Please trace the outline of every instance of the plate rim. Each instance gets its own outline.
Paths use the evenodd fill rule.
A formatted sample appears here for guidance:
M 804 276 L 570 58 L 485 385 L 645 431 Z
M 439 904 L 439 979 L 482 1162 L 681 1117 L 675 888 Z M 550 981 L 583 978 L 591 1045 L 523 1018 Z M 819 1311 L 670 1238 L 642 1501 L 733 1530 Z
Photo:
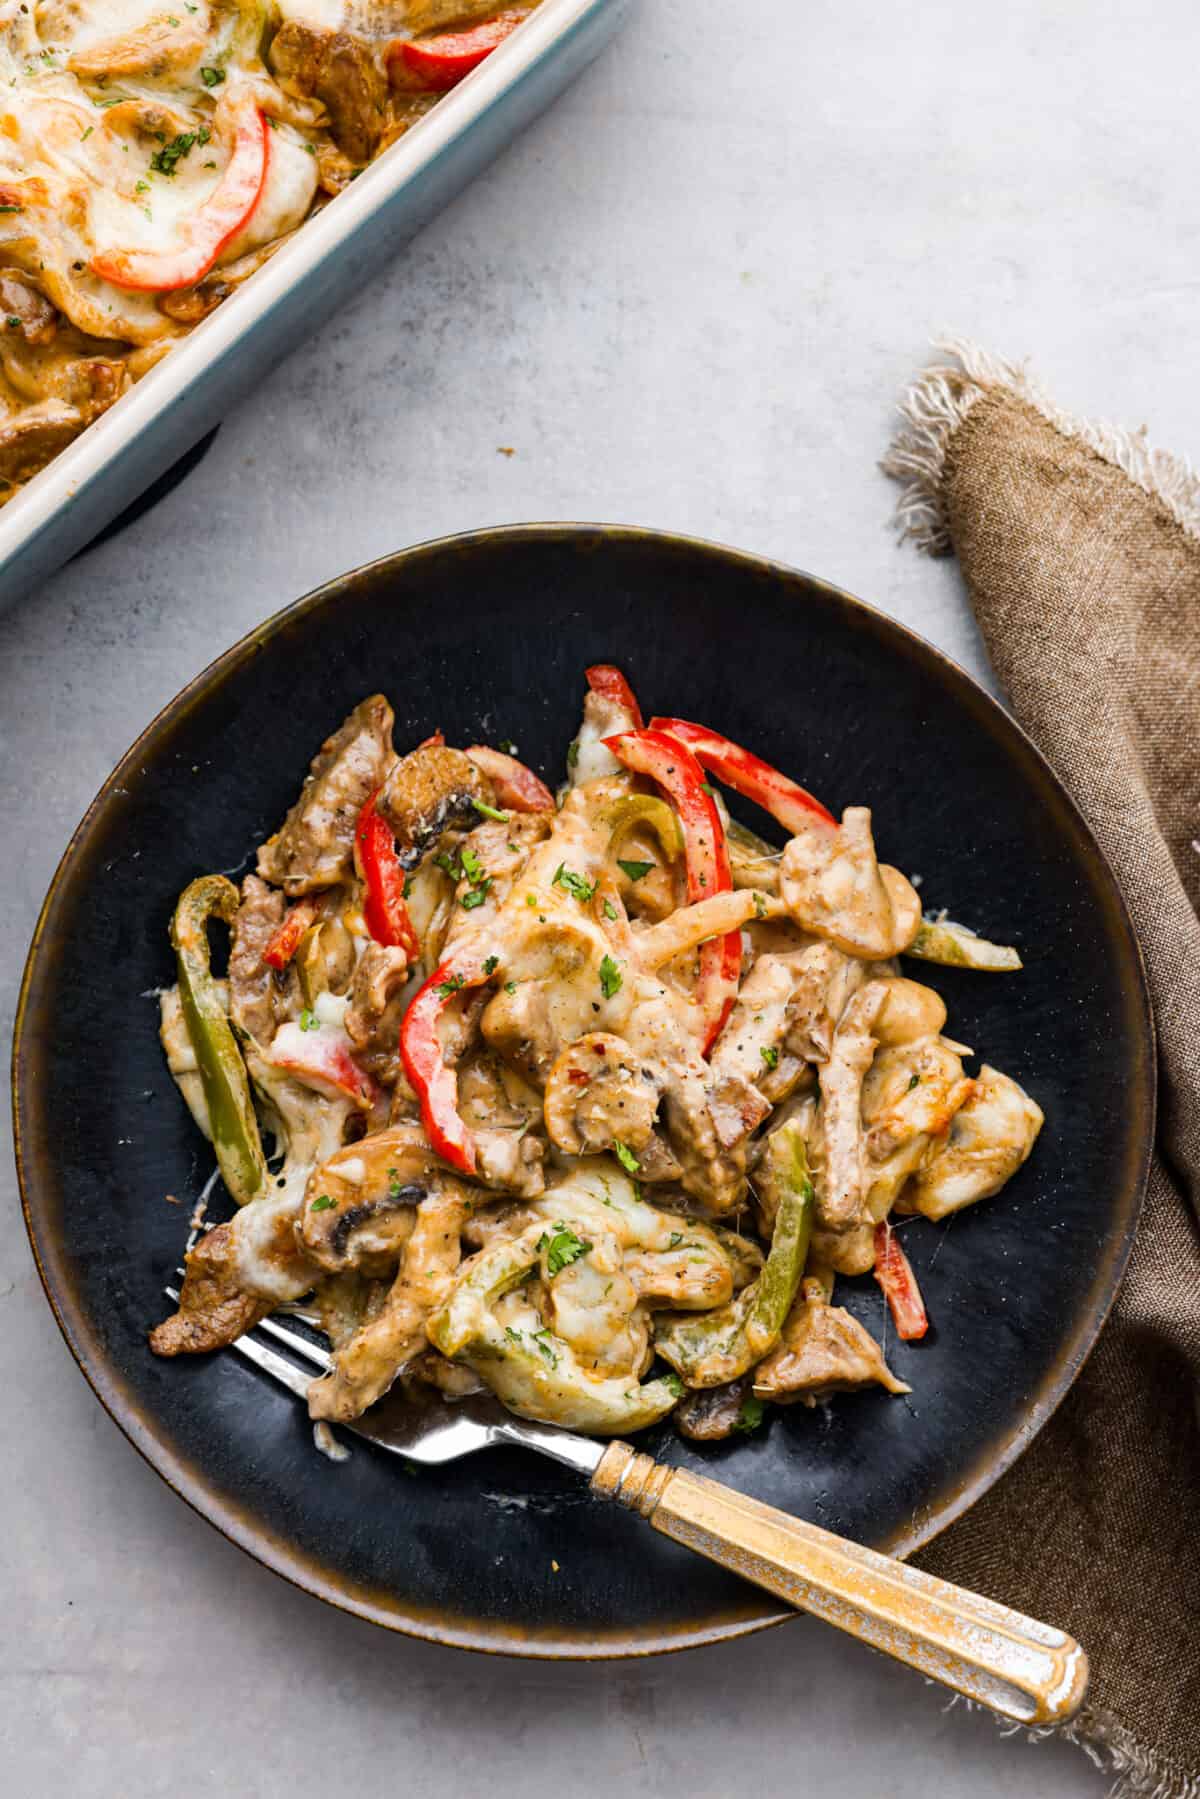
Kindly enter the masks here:
M 158 736 L 201 703 L 212 689 L 262 650 L 287 623 L 338 601 L 349 589 L 423 558 L 511 543 L 644 542 L 729 563 L 748 571 L 819 590 L 852 615 L 858 613 L 901 638 L 1010 731 L 1071 817 L 1102 892 L 1105 888 L 1126 950 L 1124 969 L 1138 1001 L 1129 1070 L 1136 1143 L 1119 1221 L 1097 1263 L 1092 1304 L 1026 1404 L 1021 1422 L 950 1483 L 933 1518 L 926 1515 L 875 1546 L 903 1558 L 924 1547 L 959 1518 L 1017 1461 L 1063 1401 L 1101 1334 L 1124 1276 L 1144 1201 L 1153 1149 L 1157 1088 L 1154 1022 L 1144 959 L 1118 879 L 1074 798 L 1021 724 L 966 669 L 918 632 L 850 591 L 790 564 L 696 535 L 636 525 L 574 521 L 532 521 L 463 531 L 420 541 L 335 576 L 270 615 L 214 658 L 156 712 L 99 788 L 61 854 L 38 914 L 21 980 L 14 1023 L 11 1074 L 13 1133 L 23 1219 L 42 1288 L 69 1352 L 105 1411 L 156 1474 L 198 1514 L 236 1546 L 298 1588 L 353 1615 L 405 1636 L 479 1652 L 554 1660 L 608 1660 L 646 1656 L 731 1641 L 796 1617 L 748 1585 L 745 1607 L 697 1625 L 576 1631 L 554 1626 L 531 1629 L 492 1619 L 453 1619 L 406 1603 L 402 1612 L 383 1604 L 387 1589 L 373 1591 L 332 1578 L 323 1561 L 267 1527 L 249 1507 L 222 1496 L 200 1465 L 161 1438 L 145 1408 L 127 1391 L 73 1295 L 52 1243 L 38 1237 L 36 1170 L 25 1155 L 25 1120 L 33 1107 L 27 1093 L 38 1056 L 26 1037 L 29 1009 L 46 954 L 48 925 L 77 855 L 99 817 Z

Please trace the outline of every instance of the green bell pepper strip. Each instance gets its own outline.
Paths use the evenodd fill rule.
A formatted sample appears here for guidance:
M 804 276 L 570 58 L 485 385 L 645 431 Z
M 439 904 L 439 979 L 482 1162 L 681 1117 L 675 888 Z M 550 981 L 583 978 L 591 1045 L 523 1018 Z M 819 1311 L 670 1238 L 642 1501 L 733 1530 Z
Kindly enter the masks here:
M 914 940 L 903 953 L 914 958 L 945 966 L 957 966 L 985 972 L 1009 972 L 1021 970 L 1023 965 L 1020 955 L 1014 948 L 993 944 L 965 927 L 941 917 L 933 919 L 923 919 Z
M 545 1234 L 546 1226 L 540 1219 L 515 1239 L 481 1252 L 466 1265 L 444 1306 L 426 1322 L 428 1339 L 441 1353 L 472 1368 L 510 1410 L 520 1416 L 565 1427 L 586 1434 L 608 1436 L 637 1431 L 655 1423 L 674 1407 L 680 1396 L 674 1377 L 663 1377 L 641 1385 L 635 1375 L 599 1378 L 582 1367 L 568 1343 L 548 1329 L 534 1331 L 503 1326 L 495 1315 L 494 1304 L 536 1272 L 540 1259 L 538 1244 Z
M 782 1195 L 768 1258 L 759 1277 L 725 1306 L 698 1316 L 663 1316 L 656 1324 L 655 1349 L 677 1370 L 689 1387 L 710 1388 L 738 1379 L 776 1345 L 802 1279 L 813 1227 L 814 1196 L 803 1135 L 795 1125 L 787 1125 L 774 1132 L 766 1154 L 776 1160 Z
M 238 889 L 226 877 L 213 875 L 195 879 L 181 894 L 171 924 L 171 941 L 176 952 L 180 998 L 185 1026 L 195 1055 L 210 1122 L 212 1140 L 223 1180 L 239 1206 L 258 1198 L 267 1186 L 267 1170 L 244 1062 L 212 976 L 207 926 L 212 917 L 231 925 L 239 907 Z
M 646 794 L 629 794 L 616 799 L 602 815 L 601 823 L 611 831 L 607 855 L 615 861 L 622 839 L 637 826 L 649 830 L 657 837 L 665 855 L 670 860 L 682 855 L 685 849 L 683 831 L 678 817 L 666 801 L 657 796 Z

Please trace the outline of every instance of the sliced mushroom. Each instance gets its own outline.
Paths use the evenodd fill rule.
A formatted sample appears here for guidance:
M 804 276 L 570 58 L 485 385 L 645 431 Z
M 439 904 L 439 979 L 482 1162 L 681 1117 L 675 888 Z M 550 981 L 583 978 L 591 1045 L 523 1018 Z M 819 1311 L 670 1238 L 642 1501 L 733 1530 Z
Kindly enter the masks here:
M 447 1175 L 422 1134 L 412 1127 L 396 1126 L 346 1146 L 313 1172 L 306 1188 L 297 1234 L 303 1253 L 319 1267 L 333 1274 L 354 1268 L 370 1274 L 382 1274 L 395 1265 L 413 1229 L 416 1207 Z
M 45 400 L 0 423 L 0 487 L 14 488 L 30 478 L 49 463 L 58 452 L 74 439 L 89 421 L 74 407 L 57 400 Z
M 592 1032 L 578 1039 L 555 1061 L 547 1081 L 544 1104 L 546 1128 L 551 1141 L 567 1155 L 595 1154 L 613 1149 L 618 1142 L 636 1154 L 650 1144 L 664 1082 L 664 1073 L 652 1060 L 637 1057 L 624 1039 L 607 1032 Z
M 682 1435 L 694 1441 L 708 1442 L 725 1440 L 741 1425 L 745 1401 L 752 1391 L 753 1375 L 747 1374 L 734 1381 L 713 1388 L 689 1390 L 673 1415 L 676 1426 Z
M 393 713 L 385 697 L 376 694 L 361 702 L 317 753 L 300 794 L 279 832 L 258 850 L 257 874 L 280 887 L 292 898 L 343 881 L 352 873 L 353 840 L 359 813 L 369 797 L 378 788 L 393 757 L 391 742 Z
M 815 827 L 790 839 L 780 863 L 780 893 L 792 917 L 804 929 L 830 941 L 849 954 L 876 960 L 894 956 L 911 944 L 921 924 L 920 900 L 909 882 L 897 870 L 877 863 L 871 827 L 871 812 L 865 807 L 846 808 L 840 828 Z
M 469 829 L 478 824 L 480 816 L 473 803 L 476 799 L 487 802 L 491 796 L 483 777 L 463 753 L 438 744 L 418 748 L 393 765 L 378 796 L 377 809 L 395 833 L 398 858 L 405 869 L 413 869 L 448 829 Z
M 6 268 L 0 274 L 0 314 L 4 318 L 6 331 L 17 331 L 25 344 L 42 348 L 54 343 L 60 323 L 58 312 L 22 271 Z

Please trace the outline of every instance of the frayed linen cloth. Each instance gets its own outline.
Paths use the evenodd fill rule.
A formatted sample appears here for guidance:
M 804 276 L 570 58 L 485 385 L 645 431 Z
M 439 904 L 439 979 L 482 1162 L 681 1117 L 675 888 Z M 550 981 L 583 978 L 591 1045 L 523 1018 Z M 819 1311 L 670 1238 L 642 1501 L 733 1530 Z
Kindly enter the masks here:
M 1160 1082 L 1157 1141 L 1145 1208 L 1126 1277 L 1101 1338 L 1073 1388 L 1017 1466 L 916 1560 L 937 1573 L 1072 1631 L 1092 1658 L 1090 1697 L 1071 1734 L 1114 1774 L 1121 1799 L 1200 1799 L 1200 939 L 1200 482 L 1184 461 L 1148 448 L 1143 436 L 1067 417 L 1022 370 L 954 341 L 907 393 L 884 469 L 904 485 L 897 513 L 903 532 L 930 554 L 956 554 L 994 667 L 1014 712 L 1076 799 L 1117 874 L 1143 948 L 1156 1017 Z M 1098 1107 L 1122 1104 L 1117 1091 L 1094 1096 Z

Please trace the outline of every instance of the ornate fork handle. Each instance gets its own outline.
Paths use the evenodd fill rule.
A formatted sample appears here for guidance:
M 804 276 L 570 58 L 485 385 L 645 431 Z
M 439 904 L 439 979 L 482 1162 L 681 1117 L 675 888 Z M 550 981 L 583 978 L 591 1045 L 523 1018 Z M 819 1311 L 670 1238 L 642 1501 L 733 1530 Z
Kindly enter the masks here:
M 608 1445 L 591 1479 L 592 1490 L 635 1511 L 665 1535 L 892 1657 L 1023 1724 L 1040 1726 L 1064 1724 L 1079 1710 L 1088 1682 L 1088 1660 L 1081 1646 L 1064 1632 L 749 1498 L 705 1477 L 664 1466 L 620 1441 Z

